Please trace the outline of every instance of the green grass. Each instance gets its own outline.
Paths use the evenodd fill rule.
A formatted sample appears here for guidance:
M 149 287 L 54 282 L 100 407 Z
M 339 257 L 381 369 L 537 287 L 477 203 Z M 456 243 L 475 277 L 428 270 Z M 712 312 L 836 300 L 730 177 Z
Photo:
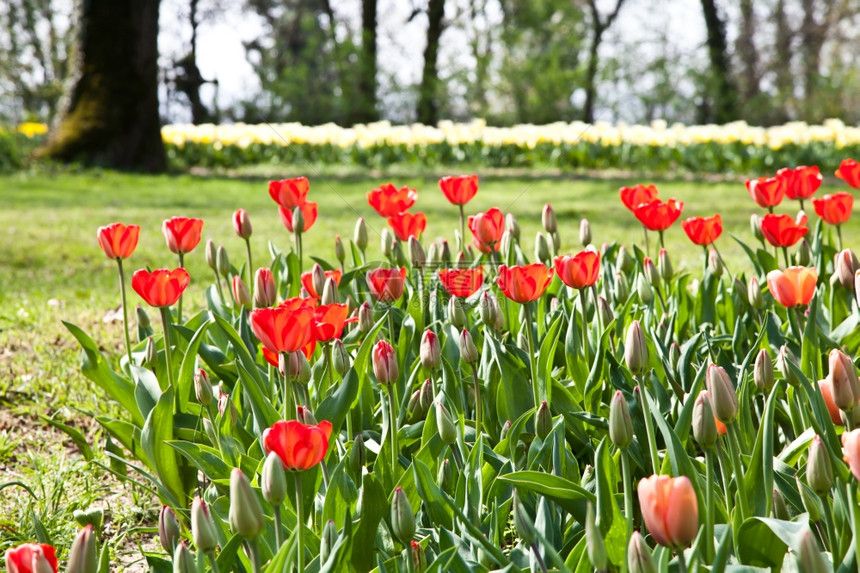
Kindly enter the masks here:
M 0 469 L 5 481 L 18 480 L 30 487 L 39 500 L 36 511 L 53 512 L 45 527 L 63 548 L 71 543 L 71 511 L 92 504 L 112 510 L 113 532 L 136 525 L 152 510 L 153 502 L 139 498 L 98 467 L 73 456 L 71 442 L 39 421 L 38 414 L 51 415 L 80 429 L 92 442 L 99 443 L 102 435 L 83 412 L 103 412 L 109 405 L 78 372 L 79 350 L 59 320 L 75 321 L 116 358 L 122 350 L 121 324 L 101 321 L 107 311 L 119 305 L 115 263 L 104 257 L 96 242 L 96 227 L 116 221 L 141 225 L 140 245 L 126 268 L 176 267 L 176 257 L 167 250 L 160 228 L 162 220 L 177 214 L 205 219 L 204 236 L 226 246 L 237 268 L 244 262 L 244 245 L 232 230 L 231 213 L 240 206 L 248 210 L 254 229 L 252 240 L 256 266 L 268 263 L 267 240 L 283 250 L 291 247 L 291 237 L 282 226 L 263 177 L 229 178 L 183 176 L 142 176 L 90 171 L 81 173 L 23 173 L 0 178 L 0 404 Z M 587 179 L 543 174 L 506 176 L 500 173 L 482 178 L 479 195 L 467 208 L 472 213 L 495 206 L 515 214 L 522 226 L 524 251 L 530 252 L 544 202 L 552 203 L 558 217 L 562 252 L 578 252 L 579 218 L 590 220 L 595 245 L 613 241 L 642 244 L 642 227 L 618 200 L 617 188 L 637 182 L 631 179 Z M 305 236 L 305 252 L 334 261 L 333 235 L 351 238 L 356 217 L 366 217 L 371 240 L 370 257 L 379 256 L 379 232 L 386 224 L 366 203 L 365 192 L 390 178 L 386 176 L 328 174 L 311 178 L 310 199 L 319 202 L 319 221 Z M 752 269 L 730 233 L 753 245 L 748 216 L 762 212 L 748 196 L 741 181 L 713 183 L 681 181 L 657 182 L 662 198 L 674 197 L 685 202 L 684 216 L 723 214 L 725 232 L 718 244 L 732 272 Z M 439 191 L 437 174 L 395 177 L 395 184 L 413 186 L 420 192 L 417 207 L 429 217 L 425 239 L 446 237 L 453 242 L 453 230 L 458 227 L 457 209 L 446 202 Z M 24 510 L 30 497 L 21 487 L 12 487 L 0 495 L 0 549 L 34 536 L 36 528 Z M 677 270 L 685 268 L 698 275 L 702 262 L 702 249 L 690 243 L 678 223 L 666 232 L 666 244 Z M 212 282 L 202 244 L 186 261 L 193 280 L 186 296 L 186 308 L 202 305 L 203 291 Z M 858 244 L 860 224 L 845 227 L 846 247 Z M 826 182 L 824 192 L 837 189 L 836 180 Z M 137 305 L 139 297 L 129 288 L 130 302 Z M 780 212 L 789 212 L 795 205 L 786 201 Z M 101 447 L 97 447 L 97 460 L 106 463 Z M 283 175 L 299 175 L 301 170 L 286 170 Z M 144 510 L 132 510 L 140 501 Z

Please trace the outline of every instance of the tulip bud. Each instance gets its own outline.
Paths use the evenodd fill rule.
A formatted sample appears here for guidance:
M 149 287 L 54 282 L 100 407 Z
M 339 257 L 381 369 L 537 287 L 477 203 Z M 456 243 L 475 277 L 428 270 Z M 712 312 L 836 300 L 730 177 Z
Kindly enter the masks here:
M 750 218 L 750 228 L 755 238 L 760 241 L 764 241 L 764 236 L 761 230 L 761 219 L 756 214 L 752 214 Z
M 420 406 L 423 413 L 426 414 L 432 406 L 434 402 L 433 386 L 431 380 L 427 379 L 422 385 L 420 389 L 419 400 L 420 398 Z
M 392 242 L 393 240 L 390 232 L 387 228 L 383 228 L 380 237 L 380 245 L 383 256 L 387 257 L 391 257 L 392 251 Z
M 96 546 L 96 535 L 92 525 L 88 525 L 80 530 L 73 543 L 69 553 L 68 563 L 66 571 L 69 573 L 95 573 L 98 569 L 98 554 Z M 165 548 L 169 553 L 173 552 L 172 544 L 169 549 Z M 179 535 L 177 523 L 176 539 L 178 539 Z M 161 539 L 161 527 L 159 527 L 159 536 Z M 53 571 L 49 567 L 48 571 Z M 172 543 L 176 542 L 175 538 Z
M 580 220 L 579 240 L 583 247 L 587 247 L 592 241 L 592 236 L 589 221 L 584 218 Z
M 800 385 L 801 381 L 795 371 L 800 369 L 797 363 L 797 359 L 787 346 L 783 345 L 780 349 L 776 362 L 777 369 L 780 371 L 786 381 L 791 385 L 796 387 Z
M 664 281 L 669 282 L 672 278 L 674 274 L 672 263 L 665 248 L 661 248 L 659 252 L 658 263 L 658 268 L 660 276 Z
M 344 376 L 351 366 L 350 355 L 339 338 L 334 340 L 332 350 L 332 361 L 334 369 L 340 376 Z
M 449 264 L 451 261 L 451 253 L 449 245 L 447 240 L 442 240 L 440 246 L 439 252 L 440 252 L 441 263 Z
M 459 346 L 461 359 L 468 364 L 472 364 L 478 361 L 479 357 L 478 352 L 471 335 L 468 330 L 464 329 L 461 334 L 459 341 Z
M 217 273 L 224 277 L 228 277 L 230 273 L 231 268 L 228 255 L 226 250 L 223 246 L 219 246 L 217 250 L 216 259 Z
M 610 403 L 609 424 L 609 436 L 612 443 L 621 450 L 625 449 L 632 443 L 633 435 L 633 429 L 628 406 L 622 392 L 619 390 L 615 392 Z
M 737 415 L 739 406 L 736 392 L 734 386 L 725 369 L 712 363 L 708 367 L 706 374 L 706 381 L 709 397 L 711 401 L 716 418 L 725 424 L 732 422 Z
M 217 272 L 218 271 L 217 258 L 217 249 L 212 239 L 207 239 L 205 247 L 205 259 L 208 266 L 213 270 Z
M 834 402 L 840 410 L 847 412 L 851 411 L 860 399 L 860 385 L 856 371 L 850 358 L 838 349 L 832 349 L 829 355 L 829 374 Z
M 511 422 L 510 420 L 506 420 L 506 421 L 502 426 L 502 428 L 500 432 L 500 441 L 501 441 L 505 440 L 512 426 Z
M 205 370 L 201 368 L 195 372 L 194 380 L 195 390 L 195 394 L 198 401 L 202 406 L 207 407 L 212 402 L 214 397 L 211 384 Z
M 425 266 L 427 258 L 426 254 L 420 242 L 414 236 L 410 236 L 408 242 L 412 267 L 421 268 Z
M 544 207 L 542 213 L 542 224 L 547 233 L 554 233 L 557 229 L 557 220 L 554 211 L 548 202 Z
M 555 313 L 561 308 L 561 304 L 560 300 L 556 297 L 552 297 L 550 300 L 550 314 L 554 314 Z
M 774 385 L 774 371 L 771 357 L 766 349 L 761 349 L 757 355 L 754 366 L 754 381 L 757 388 L 764 392 L 769 393 Z
M 359 307 L 358 316 L 359 320 L 358 322 L 360 330 L 365 334 L 369 333 L 375 325 L 372 314 L 372 308 L 368 302 L 364 302 Z
M 353 241 L 360 251 L 364 252 L 368 243 L 368 235 L 365 221 L 362 217 L 358 217 L 354 230 Z
M 813 439 L 808 452 L 808 458 L 806 468 L 806 474 L 807 482 L 814 492 L 820 495 L 825 495 L 831 488 L 833 484 L 833 474 L 829 455 L 819 435 L 815 435 Z
M 830 573 L 834 570 L 822 554 L 814 537 L 811 531 L 807 530 L 802 533 L 798 555 L 798 571 L 805 573 Z
M 407 405 L 407 411 L 409 415 L 409 420 L 413 423 L 423 419 L 426 414 L 426 410 L 423 408 L 421 400 L 421 389 L 419 388 L 414 391 L 411 395 Z
M 256 307 L 271 307 L 276 301 L 277 294 L 274 277 L 270 269 L 262 267 L 255 272 L 255 283 L 254 296 Z
M 156 344 L 154 340 L 153 336 L 148 336 L 145 351 L 145 356 L 146 362 L 150 367 L 150 369 L 154 369 L 157 362 L 157 356 L 158 352 Z
M 500 252 L 503 258 L 503 260 L 507 260 L 513 248 L 513 235 L 509 231 L 505 231 L 502 235 L 500 242 Z
M 709 253 L 708 262 L 708 268 L 711 273 L 718 278 L 723 276 L 724 271 L 724 267 L 723 262 L 715 249 L 711 249 Z
M 311 270 L 311 282 L 313 289 L 316 293 L 322 293 L 324 288 L 326 279 L 325 272 L 319 263 L 315 263 Z
M 748 299 L 751 306 L 758 310 L 762 309 L 764 306 L 764 301 L 758 281 L 754 276 L 750 280 L 748 288 Z
M 172 553 L 175 545 L 181 536 L 180 527 L 173 509 L 166 505 L 163 506 L 159 515 L 158 528 L 158 533 L 159 541 L 163 549 L 168 553 Z
M 392 257 L 395 262 L 398 266 L 403 267 L 407 266 L 408 262 L 407 260 L 400 242 L 398 241 L 392 241 Z
M 743 283 L 736 275 L 733 279 L 732 291 L 744 305 L 748 305 L 750 303 L 746 286 Z
M 173 573 L 196 573 L 196 565 L 195 560 L 184 541 L 177 545 L 175 552 L 173 554 Z
M 587 506 L 585 529 L 586 548 L 593 570 L 600 572 L 607 570 L 607 554 L 603 538 L 600 531 L 595 522 L 595 514 L 593 504 L 589 502 Z
M 535 242 L 535 250 L 534 248 L 535 258 L 537 261 L 546 262 L 550 257 L 550 250 L 547 238 L 544 234 L 537 232 Z
M 202 553 L 207 553 L 214 550 L 218 543 L 215 527 L 206 502 L 196 497 L 191 505 L 191 528 L 192 538 L 198 551 Z
M 349 466 L 355 476 L 360 477 L 366 462 L 366 451 L 362 434 L 359 433 L 354 436 L 349 456 Z
M 244 209 L 239 209 L 234 212 L 233 219 L 234 230 L 239 237 L 247 240 L 252 234 L 252 226 L 247 211 Z
M 552 429 L 552 417 L 548 405 L 546 401 L 542 401 L 536 412 L 535 422 L 536 434 L 540 439 L 545 441 Z
M 493 304 L 494 300 L 494 295 L 488 291 L 483 291 L 480 297 L 479 306 L 479 313 L 482 323 L 487 327 L 491 329 L 495 329 L 496 319 L 495 312 L 496 314 L 496 309 Z
M 457 433 L 455 423 L 451 415 L 444 406 L 441 401 L 436 401 L 436 413 L 437 429 L 440 437 L 444 443 L 451 444 L 455 442 L 457 437 Z
M 622 304 L 626 302 L 630 295 L 630 288 L 626 277 L 622 273 L 616 272 L 614 276 L 613 290 L 615 295 L 615 299 L 618 304 Z
M 434 264 L 438 264 L 440 261 L 439 252 L 437 244 L 434 242 L 428 246 L 426 255 L 426 259 L 428 263 Z
M 713 448 L 716 443 L 718 436 L 715 418 L 711 405 L 708 391 L 704 390 L 697 396 L 693 411 L 693 432 L 695 440 L 702 448 L 707 449 Z
M 261 487 L 264 499 L 273 507 L 281 505 L 286 497 L 287 491 L 286 474 L 281 460 L 277 453 L 271 451 L 268 455 L 264 463 L 262 474 Z
M 860 268 L 860 263 L 854 253 L 851 249 L 844 249 L 835 256 L 834 265 L 836 275 L 840 284 L 845 288 L 852 291 L 855 289 L 855 275 Z
M 626 334 L 625 345 L 625 361 L 628 368 L 634 375 L 643 374 L 648 370 L 649 353 L 645 337 L 638 320 L 634 320 L 629 326 Z
M 381 385 L 387 385 L 397 380 L 399 376 L 399 371 L 396 353 L 392 346 L 387 341 L 379 341 L 374 347 L 372 353 L 372 362 L 374 374 Z
M 657 568 L 651 552 L 640 533 L 638 531 L 634 531 L 630 539 L 627 552 L 628 567 L 629 573 L 657 573 Z
M 508 213 L 505 218 L 505 230 L 511 234 L 513 238 L 519 241 L 520 237 L 520 227 L 517 220 L 512 213 Z
M 598 313 L 600 317 L 601 325 L 605 327 L 607 325 L 611 323 L 615 319 L 614 314 L 610 305 L 607 301 L 603 296 L 598 296 Z
M 775 488 L 774 487 L 772 495 L 772 501 L 771 518 L 787 521 L 791 519 L 791 517 L 786 504 L 785 499 L 779 489 Z
M 644 274 L 637 274 L 636 285 L 637 294 L 642 304 L 650 304 L 653 299 L 653 292 L 651 284 Z
M 643 272 L 650 285 L 654 287 L 659 287 L 661 280 L 661 276 L 651 257 L 645 257 L 643 264 Z
M 816 522 L 820 520 L 824 511 L 821 499 L 813 492 L 811 488 L 802 482 L 799 473 L 796 477 L 796 486 L 801 498 L 803 507 L 809 515 L 810 522 Z
M 426 556 L 424 550 L 420 544 L 412 540 L 411 545 L 411 552 L 414 568 L 417 573 L 424 573 L 427 568 Z
M 320 565 L 324 565 L 327 562 L 336 543 L 338 538 L 338 534 L 336 526 L 333 520 L 329 520 L 325 523 L 320 540 L 320 548 L 319 561 Z
M 292 220 L 293 228 L 295 233 L 300 234 L 305 231 L 305 218 L 303 212 L 299 206 L 298 206 L 293 209 Z
M 520 538 L 525 544 L 530 545 L 535 542 L 536 537 L 532 519 L 521 502 L 516 489 L 514 489 L 513 498 L 513 511 L 515 528 Z
M 806 239 L 802 239 L 798 247 L 797 256 L 797 263 L 801 266 L 809 266 L 812 260 L 812 256 L 811 247 L 809 243 Z
M 234 275 L 232 281 L 232 292 L 236 305 L 250 309 L 252 305 L 251 294 L 246 284 L 239 275 Z
M 451 296 L 448 302 L 448 320 L 456 329 L 462 329 L 466 323 L 466 315 L 459 297 Z
M 437 475 L 437 482 L 441 490 L 449 494 L 449 495 L 453 492 L 456 485 L 456 478 L 452 467 L 448 459 L 443 459 L 440 465 Z
M 260 503 L 245 474 L 238 468 L 234 468 L 231 473 L 230 488 L 230 497 L 229 520 L 234 531 L 246 539 L 255 539 L 263 530 L 265 523 Z
M 422 365 L 426 370 L 431 371 L 439 367 L 441 363 L 441 345 L 437 336 L 432 330 L 428 329 L 423 333 L 420 345 L 420 360 Z
M 621 270 L 621 272 L 626 274 L 634 268 L 635 260 L 629 253 L 623 244 L 619 249 L 616 259 L 616 267 Z
M 391 509 L 391 522 L 393 532 L 400 541 L 405 544 L 412 540 L 414 536 L 416 527 L 414 514 L 407 496 L 401 487 L 397 486 L 394 492 Z
M 339 294 L 337 282 L 334 277 L 327 277 L 324 282 L 323 290 L 317 292 L 321 292 L 321 304 L 326 305 L 337 303 L 339 303 Z

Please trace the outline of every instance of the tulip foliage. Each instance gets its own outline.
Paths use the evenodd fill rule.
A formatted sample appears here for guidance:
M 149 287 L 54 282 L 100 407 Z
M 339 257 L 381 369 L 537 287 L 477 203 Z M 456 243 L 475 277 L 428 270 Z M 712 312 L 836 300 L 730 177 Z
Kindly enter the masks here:
M 850 218 L 851 202 L 836 193 L 820 199 L 827 204 L 799 218 L 786 203 L 811 198 L 818 189 L 817 170 L 799 169 L 747 184 L 760 245 L 741 244 L 751 261 L 745 270 L 725 268 L 718 245 L 732 239 L 719 216 L 659 196 L 656 186 L 624 187 L 614 208 L 651 232 L 685 234 L 705 251 L 702 269 L 674 269 L 667 249 L 651 253 L 645 245 L 589 244 L 601 231 L 581 223 L 581 247 L 563 233 L 578 222 L 558 220 L 547 204 L 533 257 L 513 214 L 469 209 L 480 184 L 475 176 L 445 178 L 433 192 L 386 184 L 367 193 L 369 202 L 396 232 L 382 231 L 384 260 L 369 261 L 367 222 L 358 220 L 354 241 L 336 239 L 332 261 L 319 252 L 303 259 L 297 234 L 311 232 L 312 181 L 299 177 L 271 183 L 272 217 L 288 213 L 284 236 L 271 237 L 267 254 L 250 252 L 251 216 L 243 210 L 234 215 L 239 268 L 207 246 L 214 277 L 192 276 L 189 281 L 209 283 L 204 300 L 186 300 L 184 317 L 177 312 L 189 278 L 184 269 L 134 273 L 133 290 L 163 318 L 158 328 L 141 308 L 125 356 L 106 356 L 81 328 L 66 324 L 82 346 L 82 371 L 119 408 L 93 413 L 108 437 L 111 467 L 118 476 L 144 484 L 165 507 L 159 522 L 160 549 L 144 553 L 154 570 L 335 571 L 575 571 L 728 570 L 732 567 L 857 571 L 860 448 L 860 389 L 855 358 L 860 346 L 860 264 L 835 231 Z M 424 239 L 413 221 L 430 192 L 462 212 L 454 254 L 446 242 Z M 99 240 L 108 257 L 134 265 L 134 239 L 107 240 Z M 175 264 L 171 251 L 191 256 L 196 243 L 169 236 L 164 266 Z M 6 557 L 16 568 L 31 556 L 26 550 Z

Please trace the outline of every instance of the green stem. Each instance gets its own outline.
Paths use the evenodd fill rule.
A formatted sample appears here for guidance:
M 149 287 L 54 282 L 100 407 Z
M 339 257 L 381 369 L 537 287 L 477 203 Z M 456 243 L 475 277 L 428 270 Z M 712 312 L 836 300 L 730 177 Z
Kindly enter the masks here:
M 211 569 L 211 573 L 219 573 L 219 569 L 217 564 L 217 560 L 215 556 L 215 551 L 208 551 L 206 556 L 210 564 Z
M 122 258 L 117 257 L 120 287 L 121 299 L 123 311 L 123 325 L 126 347 L 126 352 L 128 361 L 129 371 L 131 373 L 132 358 L 130 337 L 128 323 L 127 299 L 125 285 Z
M 329 393 L 335 384 L 333 364 L 332 355 L 332 348 L 333 344 L 331 342 L 327 343 L 325 348 L 326 358 L 326 365 L 328 372 L 329 387 L 327 390 L 326 394 Z M 321 401 L 325 396 L 320 395 L 317 399 Z
M 641 379 L 641 376 L 637 376 L 639 391 L 641 399 L 643 415 L 645 421 L 646 431 L 653 474 L 658 474 L 661 469 L 656 442 L 656 438 L 650 406 L 650 399 L 647 394 L 647 390 Z
M 302 266 L 302 233 L 297 230 L 295 233 L 296 254 L 299 260 L 299 269 L 301 272 Z
M 850 526 L 852 531 L 853 543 L 856 548 L 860 542 L 860 522 L 858 522 L 858 516 L 856 494 L 856 481 L 850 478 L 846 484 L 847 497 L 848 496 L 847 504 L 849 508 Z
M 642 228 L 643 228 L 644 239 L 645 249 L 646 256 L 650 256 L 649 243 L 648 231 L 647 227 L 643 224 Z
M 176 324 L 182 324 L 182 305 L 183 299 L 182 295 L 180 295 L 177 306 L 177 315 Z M 178 254 L 179 262 L 179 267 L 184 268 L 184 253 L 180 250 Z
M 714 491 L 715 475 L 713 458 L 715 453 L 710 449 L 705 449 L 706 475 L 706 482 L 705 541 L 703 549 L 704 553 L 702 562 L 707 563 L 712 563 L 714 556 L 714 524 L 715 518 Z
M 164 339 L 165 355 L 168 384 L 172 387 L 174 383 L 173 376 L 171 352 L 170 331 L 170 312 L 169 307 L 163 306 L 165 307 L 159 307 L 161 315 L 164 334 Z M 177 403 L 178 401 L 178 393 L 177 395 Z
M 253 573 L 259 573 L 261 570 L 261 561 L 258 544 L 258 539 L 254 538 L 256 539 L 246 541 L 247 546 L 252 568 Z
M 730 280 L 734 281 L 734 276 L 727 266 L 723 257 L 720 252 L 716 247 L 716 243 L 712 243 L 711 245 L 718 257 L 721 262 L 724 269 L 728 275 Z M 707 254 L 707 249 L 706 252 Z
M 827 549 L 835 556 L 840 555 L 839 540 L 834 529 L 833 515 L 830 501 L 829 500 L 827 494 L 825 494 L 820 496 L 824 510 L 824 523 L 827 536 L 828 545 Z
M 525 313 L 527 338 L 529 349 L 529 356 L 535 404 L 536 408 L 540 406 L 541 401 L 545 399 L 546 395 L 545 389 L 540 387 L 537 372 L 534 337 L 532 325 L 532 317 L 529 303 L 524 303 L 524 309 Z
M 482 413 L 481 390 L 481 385 L 478 377 L 476 364 L 471 364 L 475 391 L 475 420 L 476 436 L 475 443 L 477 443 L 482 431 Z
M 302 502 L 302 491 L 301 476 L 300 472 L 294 472 L 294 476 L 296 496 L 297 533 L 297 572 L 304 572 L 304 554 L 305 550 L 304 541 L 304 526 Z
M 730 468 L 728 467 L 728 463 L 725 458 L 725 455 L 721 446 L 718 450 L 718 455 L 721 468 L 722 484 L 724 493 L 725 501 L 726 514 L 730 516 L 733 509 L 733 505 L 731 499 L 731 493 L 729 483 Z
M 389 425 L 392 453 L 391 454 L 392 472 L 394 471 L 398 464 L 397 424 L 397 418 L 395 411 L 394 390 L 392 386 L 396 381 L 392 381 L 387 387 L 388 393 Z
M 587 291 L 584 288 L 579 290 L 580 296 L 582 316 L 582 344 L 586 366 L 590 365 L 589 354 L 588 327 L 587 318 L 586 298 Z
M 289 391 L 291 384 L 289 370 L 289 353 L 282 353 L 284 368 L 283 377 L 282 398 L 283 416 L 285 420 L 293 419 L 290 415 L 290 398 L 291 394 Z
M 395 335 L 393 315 L 393 305 L 389 305 L 388 312 L 387 322 L 388 322 L 389 335 L 392 345 L 395 343 Z
M 460 245 L 461 249 L 459 250 L 465 251 L 465 242 L 466 244 L 465 235 L 465 222 L 464 205 L 460 204 L 459 207 L 460 231 Z
M 226 304 L 227 301 L 225 300 L 222 287 L 221 282 L 220 283 L 221 278 L 217 271 L 218 270 L 213 270 L 215 277 L 215 283 L 217 292 L 222 305 Z
M 738 428 L 738 421 L 733 421 L 727 425 L 729 441 L 729 448 L 732 461 L 737 489 L 737 498 L 742 522 L 750 515 L 747 503 L 746 491 L 744 485 L 744 469 L 741 462 L 739 441 L 737 436 Z
M 248 264 L 248 280 L 250 292 L 251 300 L 254 301 L 255 300 L 254 295 L 255 284 L 254 283 L 254 270 L 252 265 L 252 261 L 250 239 L 245 239 Z
M 625 540 L 631 538 L 633 527 L 633 486 L 630 465 L 629 454 L 626 448 L 621 451 L 622 472 L 624 485 L 624 512 L 627 528 Z M 627 544 L 625 544 L 625 556 L 622 565 L 622 571 L 626 572 L 628 564 L 627 557 Z
M 789 256 L 788 254 L 787 247 L 783 246 L 782 249 L 784 260 L 786 267 L 786 268 L 790 266 Z
M 537 542 L 532 542 L 531 546 L 541 571 L 544 573 L 548 572 L 546 565 L 541 555 L 538 547 Z
M 662 231 L 658 231 L 659 236 L 659 240 L 661 249 L 663 249 L 665 248 L 664 243 L 664 231 L 660 230 Z
M 838 244 L 838 250 L 841 251 L 843 250 L 843 240 L 842 235 L 841 226 L 842 225 L 838 224 L 836 225 Z
M 678 550 L 677 556 L 678 562 L 678 573 L 687 573 L 687 567 L 684 554 L 684 548 Z
M 275 530 L 276 544 L 276 548 L 275 553 L 279 550 L 282 543 L 282 523 L 281 508 L 279 504 L 273 506 L 273 510 Z

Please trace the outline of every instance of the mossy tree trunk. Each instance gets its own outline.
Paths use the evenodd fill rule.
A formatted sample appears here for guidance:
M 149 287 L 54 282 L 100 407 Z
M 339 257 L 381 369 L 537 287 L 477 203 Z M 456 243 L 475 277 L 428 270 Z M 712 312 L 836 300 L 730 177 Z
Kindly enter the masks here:
M 157 45 L 159 0 L 83 0 L 79 3 L 78 36 L 74 54 L 74 75 L 62 114 L 47 144 L 37 153 L 42 157 L 114 168 L 157 172 L 166 169 L 166 159 L 160 132 L 158 101 L 158 49 Z

